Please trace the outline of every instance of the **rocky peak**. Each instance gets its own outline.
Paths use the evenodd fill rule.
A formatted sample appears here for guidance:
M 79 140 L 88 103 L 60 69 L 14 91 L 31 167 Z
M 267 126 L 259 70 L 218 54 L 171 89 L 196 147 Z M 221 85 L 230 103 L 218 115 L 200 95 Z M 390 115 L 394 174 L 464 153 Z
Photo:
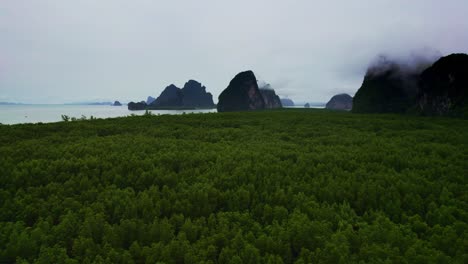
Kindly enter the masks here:
M 219 112 L 236 111 L 241 111 L 254 110 L 265 109 L 265 103 L 262 95 L 259 90 L 256 78 L 252 71 L 246 71 L 238 74 L 232 79 L 228 86 L 220 95 L 218 99 L 218 103 L 217 107 Z
M 155 101 L 151 103 L 151 106 L 156 107 L 172 107 L 181 106 L 182 104 L 182 98 L 183 96 L 180 88 L 176 87 L 174 84 L 170 84 L 172 85 L 167 86 L 160 95 Z
M 186 90 L 190 90 L 201 91 L 205 92 L 205 88 L 202 84 L 197 81 L 193 80 L 189 80 L 189 81 L 185 83 L 184 87 L 182 89 Z
M 213 107 L 214 103 L 212 98 L 212 94 L 206 92 L 206 87 L 200 83 L 194 80 L 189 80 L 184 86 L 181 90 L 183 94 L 183 105 L 186 107 Z

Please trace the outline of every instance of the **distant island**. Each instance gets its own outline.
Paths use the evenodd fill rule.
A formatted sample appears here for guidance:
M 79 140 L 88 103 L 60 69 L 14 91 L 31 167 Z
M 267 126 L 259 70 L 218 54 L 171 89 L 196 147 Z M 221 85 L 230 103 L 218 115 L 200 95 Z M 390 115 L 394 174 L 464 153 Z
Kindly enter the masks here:
M 210 109 L 215 108 L 212 94 L 206 91 L 206 87 L 199 82 L 194 80 L 190 80 L 184 84 L 184 88 L 179 88 L 173 84 L 166 87 L 157 98 L 148 97 L 147 101 L 136 102 L 130 102 L 128 105 L 128 109 L 133 111 L 138 110 L 168 110 L 203 109 Z
M 85 105 L 113 105 L 113 103 L 111 102 L 95 102 L 93 103 L 89 103 Z
M 0 105 L 25 105 L 23 103 L 19 103 L 9 102 L 0 102 Z
M 105 101 L 107 102 L 80 102 L 66 103 L 63 105 L 107 105 L 109 106 L 113 105 L 113 102 L 109 101 Z
M 338 94 L 334 96 L 330 99 L 330 101 L 326 104 L 325 108 L 327 109 L 334 110 L 344 110 L 348 111 L 352 109 L 353 97 L 347 94 Z
M 295 106 L 295 102 L 294 104 L 293 100 L 286 98 L 281 98 L 280 100 L 283 106 L 288 107 L 290 107 Z

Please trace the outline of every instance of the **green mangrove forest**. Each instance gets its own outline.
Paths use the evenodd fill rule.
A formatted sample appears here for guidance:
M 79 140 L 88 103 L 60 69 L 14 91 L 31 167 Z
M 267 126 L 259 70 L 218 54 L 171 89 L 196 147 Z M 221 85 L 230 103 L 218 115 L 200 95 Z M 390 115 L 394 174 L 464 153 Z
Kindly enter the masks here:
M 468 263 L 468 119 L 382 114 L 358 114 L 309 109 L 282 109 L 268 111 L 173 115 L 147 115 L 108 119 L 79 120 L 45 124 L 0 125 L 0 263 L 299 263 Z

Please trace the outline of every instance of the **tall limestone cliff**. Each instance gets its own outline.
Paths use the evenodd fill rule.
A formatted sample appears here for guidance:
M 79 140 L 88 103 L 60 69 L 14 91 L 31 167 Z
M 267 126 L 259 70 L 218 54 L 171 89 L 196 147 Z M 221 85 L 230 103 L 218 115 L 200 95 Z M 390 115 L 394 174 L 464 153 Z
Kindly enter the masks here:
M 365 77 L 361 87 L 356 94 L 353 100 L 353 112 L 362 113 L 411 113 L 429 115 L 444 115 L 464 117 L 468 117 L 468 54 L 452 54 L 447 56 L 440 58 L 434 63 L 417 63 L 413 65 L 409 64 L 401 64 L 386 60 L 382 60 L 376 65 L 369 68 Z
M 422 113 L 430 115 L 450 115 L 468 117 L 468 54 L 453 54 L 440 59 L 422 73 L 419 84 L 418 105 Z
M 258 87 L 257 81 L 255 76 L 252 71 L 246 71 L 238 74 L 233 78 L 226 89 L 219 95 L 217 108 L 218 112 L 241 111 L 248 111 L 265 109 L 265 102 L 261 93 Z
M 352 112 L 361 113 L 406 113 L 415 103 L 418 92 L 418 80 L 421 73 L 429 64 L 422 62 L 414 66 L 410 67 L 408 65 L 389 60 L 385 57 L 380 57 L 377 62 L 368 69 L 362 85 L 356 93 L 353 99 L 353 103 Z

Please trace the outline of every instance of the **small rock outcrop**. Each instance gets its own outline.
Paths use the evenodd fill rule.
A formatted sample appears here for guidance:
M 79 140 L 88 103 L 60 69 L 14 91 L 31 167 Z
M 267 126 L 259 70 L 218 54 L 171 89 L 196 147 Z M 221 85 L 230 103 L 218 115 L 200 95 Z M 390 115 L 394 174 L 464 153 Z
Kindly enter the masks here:
M 257 81 L 255 76 L 252 71 L 246 71 L 238 74 L 233 78 L 227 88 L 219 95 L 218 100 L 217 108 L 218 112 L 241 111 L 248 111 L 265 109 L 265 103 L 262 95 L 258 87 Z
M 280 99 L 279 97 L 271 87 L 269 84 L 268 84 L 260 88 L 259 89 L 259 90 L 264 100 L 265 104 L 265 108 L 268 109 L 282 108 L 282 104 Z
M 304 106 L 304 108 L 310 108 L 310 104 L 308 103 L 307 102 Z
M 334 96 L 330 99 L 330 101 L 326 104 L 325 108 L 327 109 L 336 110 L 346 110 L 348 111 L 352 109 L 353 98 L 350 95 L 346 94 L 339 94 Z
M 437 61 L 430 67 L 425 70 L 421 75 L 419 84 L 418 105 L 421 112 L 428 115 L 447 115 L 462 116 L 466 117 L 468 113 L 468 54 L 453 54 L 442 58 Z
M 281 99 L 282 106 L 288 107 L 291 106 L 295 106 L 294 102 L 290 99 L 286 98 L 281 98 L 280 101 Z
M 118 101 L 116 101 L 111 105 L 116 106 L 122 106 L 122 104 Z
M 128 110 L 136 111 L 137 110 L 143 110 L 147 109 L 147 105 L 145 101 L 140 101 L 142 102 L 132 102 L 128 103 Z

